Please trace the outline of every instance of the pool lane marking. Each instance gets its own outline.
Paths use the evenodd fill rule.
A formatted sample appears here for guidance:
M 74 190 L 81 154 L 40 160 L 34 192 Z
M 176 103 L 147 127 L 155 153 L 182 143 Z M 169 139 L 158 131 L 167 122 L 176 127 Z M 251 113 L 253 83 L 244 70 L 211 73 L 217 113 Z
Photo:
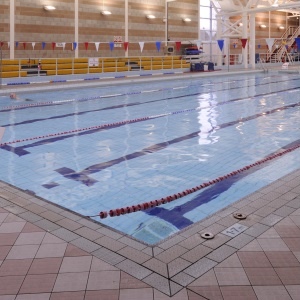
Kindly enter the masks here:
M 86 135 L 87 134 L 91 134 L 91 129 L 93 134 L 96 131 L 109 128 L 113 128 L 116 126 L 120 126 L 137 122 L 154 119 L 167 116 L 172 115 L 194 111 L 205 109 L 217 106 L 222 105 L 235 101 L 239 101 L 239 99 L 231 100 L 218 103 L 216 105 L 207 107 L 187 109 L 179 111 L 171 112 L 152 116 L 148 116 L 131 120 L 127 120 L 111 123 L 93 126 L 67 131 L 56 133 L 49 134 L 41 136 L 33 137 L 6 142 L 0 144 L 0 148 L 13 152 L 20 156 L 30 153 L 28 151 L 24 151 L 25 148 L 28 148 L 38 146 L 42 144 L 50 143 L 52 140 L 51 138 L 65 135 L 69 135 L 61 139 L 60 140 L 74 136 L 68 134 L 73 134 L 75 135 L 81 132 L 87 131 Z M 32 145 L 27 145 L 20 147 L 7 147 L 9 145 L 27 141 L 42 139 L 46 138 L 50 138 L 48 141 L 44 140 L 38 143 L 30 144 Z M 292 104 L 264 112 L 256 115 L 265 115 L 273 112 L 274 110 L 277 111 L 291 107 L 297 106 L 300 102 Z M 55 138 L 54 141 L 58 141 L 59 139 Z
M 300 148 L 300 144 L 298 139 L 298 141 L 292 142 L 290 147 L 286 148 L 286 146 L 281 148 L 275 152 L 266 156 L 262 159 L 231 172 L 191 188 L 185 190 L 162 198 L 125 207 L 118 208 L 107 211 L 103 211 L 99 212 L 98 216 L 103 219 L 109 216 L 112 217 L 119 216 L 143 210 L 147 210 L 176 200 L 198 191 L 216 184 L 244 172 L 253 173 L 251 169 L 261 165 L 267 163 L 284 155 Z M 89 217 L 95 217 L 94 215 Z M 190 225 L 189 223 L 185 226 Z M 156 216 L 158 214 L 153 214 Z M 183 212 L 186 213 L 187 211 Z
M 43 106 L 47 106 L 61 104 L 73 102 L 78 102 L 89 101 L 104 98 L 106 98 L 106 94 L 102 96 L 97 96 L 85 98 L 77 99 L 71 99 L 52 101 L 34 103 L 11 106 L 4 107 L 0 109 L 0 112 L 4 112 L 8 110 L 11 110 L 27 108 Z M 142 93 L 146 93 L 164 91 L 177 89 L 177 87 L 173 88 L 164 88 L 155 90 L 141 91 L 137 92 L 137 94 Z M 182 89 L 187 88 L 189 88 L 195 86 L 200 86 L 200 87 L 208 85 L 223 84 L 228 82 L 218 82 L 209 84 L 211 83 L 201 85 L 197 84 L 193 84 L 186 86 L 181 87 Z M 125 96 L 130 95 L 135 93 L 133 92 L 134 93 L 128 92 L 130 93 L 118 94 L 116 95 L 119 96 Z M 276 81 L 274 82 L 265 83 L 259 84 L 259 85 L 263 85 L 281 82 L 283 81 Z M 234 89 L 245 88 L 243 87 L 237 87 Z M 242 79 L 238 80 L 235 81 L 246 81 Z M 227 89 L 222 89 L 220 90 L 216 90 L 219 91 L 223 91 Z M 298 78 L 294 78 L 293 80 L 298 80 Z M 279 76 L 273 76 L 274 78 Z M 202 94 L 203 92 L 199 93 L 197 94 Z
M 82 114 L 93 112 L 111 109 L 126 107 L 137 105 L 146 104 L 162 101 L 183 98 L 189 96 L 193 96 L 203 94 L 201 93 L 196 93 L 192 94 L 172 97 L 163 98 L 163 99 L 152 100 L 145 102 L 136 102 L 125 104 L 116 105 L 108 107 L 92 110 L 84 111 L 77 113 L 73 113 L 62 115 L 54 116 L 49 118 L 45 118 L 29 120 L 17 123 L 9 124 L 2 124 L 3 127 L 6 127 L 19 125 L 28 124 L 36 122 L 41 122 L 45 120 L 49 120 L 58 119 L 75 115 L 84 115 Z M 258 94 L 252 97 L 244 98 L 238 98 L 226 101 L 220 102 L 214 105 L 209 106 L 211 107 L 215 107 L 219 105 L 223 105 L 229 103 L 238 101 L 242 101 L 254 99 L 261 96 L 266 97 L 270 97 L 276 95 L 273 93 L 269 93 L 271 94 Z M 286 90 L 278 91 L 278 93 L 286 92 L 286 91 L 290 92 L 292 90 L 288 89 L 284 89 Z M 142 92 L 132 92 L 128 94 L 139 94 Z M 202 107 L 201 109 L 208 108 L 206 107 Z M 300 89 L 296 88 L 294 88 L 298 90 Z M 94 97 L 92 98 L 96 98 L 98 97 Z
M 80 182 L 87 186 L 91 186 L 98 181 L 96 181 L 88 176 L 94 173 L 97 173 L 103 170 L 114 166 L 123 162 L 163 150 L 164 149 L 171 145 L 187 140 L 197 137 L 202 131 L 199 130 L 184 136 L 172 139 L 167 141 L 152 145 L 139 151 L 134 152 L 118 158 L 108 161 L 101 163 L 95 164 L 88 167 L 77 173 L 75 170 L 65 167 L 59 168 L 54 170 L 66 178 L 69 179 Z M 240 118 L 234 121 L 224 123 L 214 127 L 205 133 L 209 133 L 215 130 L 224 129 L 224 128 L 248 121 L 267 115 L 293 107 L 300 106 L 300 101 L 296 104 L 290 105 L 280 108 L 276 108 L 272 110 L 262 113 L 257 114 L 243 118 Z

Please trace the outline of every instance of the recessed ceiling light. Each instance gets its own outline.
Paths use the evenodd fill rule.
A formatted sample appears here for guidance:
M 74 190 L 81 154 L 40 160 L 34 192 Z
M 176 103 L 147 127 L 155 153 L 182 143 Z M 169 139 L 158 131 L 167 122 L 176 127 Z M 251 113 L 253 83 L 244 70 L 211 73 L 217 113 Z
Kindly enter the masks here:
M 54 6 L 49 5 L 45 5 L 44 8 L 44 9 L 48 11 L 52 11 L 56 9 L 56 7 Z
M 157 18 L 153 15 L 147 15 L 146 17 L 149 19 L 154 19 Z
M 186 22 L 191 22 L 191 19 L 189 18 L 183 18 L 183 21 Z
M 106 10 L 104 10 L 100 12 L 104 15 L 111 15 L 111 12 Z

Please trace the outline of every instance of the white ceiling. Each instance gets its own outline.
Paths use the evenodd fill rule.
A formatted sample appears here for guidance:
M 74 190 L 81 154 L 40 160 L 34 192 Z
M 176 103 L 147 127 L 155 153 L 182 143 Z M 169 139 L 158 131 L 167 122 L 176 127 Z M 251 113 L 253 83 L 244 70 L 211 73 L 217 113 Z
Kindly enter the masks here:
M 220 14 L 225 15 L 223 14 L 230 15 L 238 15 L 244 13 L 242 12 L 251 13 L 268 11 L 272 11 L 276 10 L 288 12 L 294 15 L 299 15 L 300 11 L 300 0 L 241 0 L 211 0 L 214 6 L 216 7 Z

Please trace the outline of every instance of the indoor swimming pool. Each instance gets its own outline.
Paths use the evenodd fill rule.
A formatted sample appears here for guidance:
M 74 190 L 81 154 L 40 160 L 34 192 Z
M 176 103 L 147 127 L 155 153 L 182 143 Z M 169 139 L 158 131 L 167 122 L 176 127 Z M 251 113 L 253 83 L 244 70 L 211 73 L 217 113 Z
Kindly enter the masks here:
M 150 244 L 154 244 L 233 203 L 291 172 L 300 168 L 300 148 L 294 148 L 300 145 L 300 76 L 291 74 L 259 74 L 206 78 L 175 79 L 171 81 L 155 81 L 114 86 L 56 90 L 35 92 L 17 93 L 17 100 L 11 100 L 8 95 L 0 96 L 0 124 L 5 130 L 0 147 L 0 180 L 100 222 Z M 109 211 L 158 200 L 179 193 L 183 197 L 153 208 L 113 217 L 109 216 Z M 102 219 L 98 216 L 100 212 L 107 212 L 109 217 Z M 201 185 L 208 182 L 209 186 L 196 190 Z M 181 194 L 188 189 L 190 194 L 185 196 Z M 281 152 L 285 153 L 280 156 L 275 156 Z

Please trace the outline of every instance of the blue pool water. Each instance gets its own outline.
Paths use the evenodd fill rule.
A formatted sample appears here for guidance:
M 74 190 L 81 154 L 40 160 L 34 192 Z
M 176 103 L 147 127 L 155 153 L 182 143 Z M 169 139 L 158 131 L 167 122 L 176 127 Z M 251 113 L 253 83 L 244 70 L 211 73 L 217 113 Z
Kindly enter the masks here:
M 12 101 L 6 96 L 0 97 L 0 126 L 7 128 L 2 141 L 15 143 L 0 146 L 0 179 L 86 216 L 94 216 L 100 212 L 156 200 L 186 190 L 244 167 L 277 152 L 299 143 L 300 115 L 300 78 L 296 75 L 273 74 L 247 75 L 154 82 L 106 87 L 39 92 L 19 94 L 19 101 Z M 300 167 L 300 150 L 295 150 L 281 157 L 224 180 L 167 204 L 144 211 L 103 219 L 94 219 L 146 242 L 152 244 L 204 218 Z

